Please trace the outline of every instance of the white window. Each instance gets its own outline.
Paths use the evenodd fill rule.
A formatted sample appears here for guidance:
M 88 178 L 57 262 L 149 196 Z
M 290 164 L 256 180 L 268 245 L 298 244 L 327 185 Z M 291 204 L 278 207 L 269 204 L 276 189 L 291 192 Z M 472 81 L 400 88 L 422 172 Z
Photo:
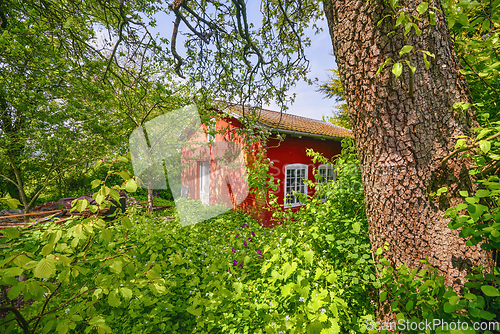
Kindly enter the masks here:
M 285 199 L 285 207 L 292 207 L 301 205 L 299 199 L 294 196 L 294 192 L 303 193 L 301 194 L 307 195 L 307 187 L 305 184 L 304 179 L 307 179 L 308 175 L 308 166 L 304 164 L 291 164 L 286 166 L 285 167 L 285 187 L 284 191 Z
M 205 205 L 209 204 L 209 173 L 210 175 L 209 170 L 210 164 L 207 160 L 203 162 L 199 162 L 200 174 L 200 198 L 201 202 Z
M 319 182 L 324 183 L 326 183 L 331 182 L 336 180 L 336 175 L 335 166 L 332 164 L 323 164 L 318 167 L 318 171 L 320 176 Z
M 318 173 L 320 177 L 317 182 L 323 184 L 329 183 L 335 181 L 336 179 L 336 173 L 335 166 L 332 164 L 323 164 L 318 167 Z M 324 193 L 324 188 L 323 190 L 321 186 L 316 187 L 319 191 Z M 326 195 L 323 195 L 318 198 L 326 199 Z

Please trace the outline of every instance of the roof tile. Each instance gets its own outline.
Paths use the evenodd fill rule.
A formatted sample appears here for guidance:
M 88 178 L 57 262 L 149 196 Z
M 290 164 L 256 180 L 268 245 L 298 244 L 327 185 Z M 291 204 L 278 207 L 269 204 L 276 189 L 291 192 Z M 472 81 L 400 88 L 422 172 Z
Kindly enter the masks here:
M 349 137 L 354 138 L 351 130 L 326 122 L 305 117 L 288 114 L 265 109 L 251 109 L 247 107 L 245 110 L 245 116 L 255 117 L 258 122 L 278 130 L 289 130 L 303 133 L 305 135 L 315 135 L 339 138 Z M 234 105 L 229 108 L 240 116 L 243 116 L 243 108 L 239 105 Z

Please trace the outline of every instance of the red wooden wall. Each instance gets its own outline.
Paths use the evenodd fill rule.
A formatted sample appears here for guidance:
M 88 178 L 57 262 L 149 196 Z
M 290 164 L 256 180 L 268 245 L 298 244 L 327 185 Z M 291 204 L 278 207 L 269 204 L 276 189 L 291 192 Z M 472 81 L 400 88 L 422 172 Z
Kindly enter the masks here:
M 280 185 L 275 193 L 278 197 L 279 204 L 283 205 L 285 181 L 285 165 L 299 163 L 308 165 L 308 180 L 315 180 L 313 173 L 315 168 L 319 167 L 319 163 L 313 164 L 311 158 L 307 156 L 306 149 L 310 148 L 321 153 L 327 158 L 331 158 L 340 153 L 341 149 L 341 145 L 339 141 L 327 140 L 305 136 L 298 137 L 286 134 L 284 141 L 280 142 L 275 139 L 271 139 L 266 143 L 267 151 L 267 156 L 273 164 L 270 168 L 270 172 L 275 178 L 280 180 Z M 242 209 L 261 221 L 263 225 L 269 227 L 280 222 L 273 222 L 271 219 L 271 213 L 265 209 L 266 205 L 266 200 L 263 196 L 257 197 L 251 193 L 242 203 L 238 205 L 238 209 Z M 236 118 L 229 118 L 221 120 L 217 124 L 217 130 L 223 128 L 228 129 L 224 135 L 216 134 L 215 142 L 229 141 L 229 133 L 234 132 L 234 129 L 240 127 L 241 123 Z M 183 179 L 189 175 L 191 186 L 189 189 L 189 197 L 195 199 L 199 199 L 199 182 L 193 183 L 197 178 L 195 174 L 199 173 L 197 165 L 193 164 L 193 168 L 188 168 L 183 174 Z M 245 161 L 248 166 L 252 166 L 255 160 L 257 148 L 260 144 L 255 144 L 252 150 L 245 152 Z M 214 195 L 217 191 L 212 192 L 212 188 L 217 186 L 210 177 L 210 193 Z M 241 138 L 237 137 L 231 141 L 238 143 L 243 147 Z M 291 210 L 296 211 L 300 207 L 294 207 L 286 210 Z M 312 196 L 312 190 L 308 188 L 308 194 Z M 198 141 L 205 141 L 207 138 L 199 138 Z

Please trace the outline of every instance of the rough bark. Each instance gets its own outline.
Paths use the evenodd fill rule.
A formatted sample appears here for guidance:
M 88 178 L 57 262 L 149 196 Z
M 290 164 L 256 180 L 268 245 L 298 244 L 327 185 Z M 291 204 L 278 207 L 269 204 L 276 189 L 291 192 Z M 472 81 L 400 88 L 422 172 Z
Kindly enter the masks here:
M 456 231 L 448 228 L 449 220 L 443 218 L 446 208 L 454 203 L 458 190 L 470 190 L 471 185 L 466 167 L 461 160 L 448 161 L 446 170 L 440 169 L 441 160 L 454 148 L 453 136 L 470 135 L 473 119 L 471 112 L 458 112 L 451 107 L 457 102 L 469 102 L 468 86 L 459 71 L 459 66 L 443 13 L 437 13 L 436 25 L 432 27 L 427 19 L 419 24 L 423 34 L 419 37 L 412 32 L 405 41 L 401 29 L 388 38 L 387 33 L 393 30 L 395 21 L 390 19 L 377 27 L 378 22 L 390 12 L 388 2 L 381 0 L 324 0 L 324 7 L 340 75 L 345 91 L 362 171 L 371 242 L 374 249 L 381 247 L 387 242 L 390 248 L 384 255 L 396 266 L 406 262 L 411 268 L 420 267 L 419 260 L 428 257 L 430 262 L 445 276 L 447 284 L 459 288 L 470 265 L 487 264 L 487 254 L 478 247 L 467 247 Z M 407 65 L 398 81 L 390 70 L 392 66 L 388 66 L 376 77 L 377 68 L 388 58 L 400 60 L 399 52 L 404 44 L 413 45 L 415 50 L 427 50 L 436 55 L 435 60 L 431 59 L 430 70 L 426 68 L 421 54 L 412 54 L 411 61 L 416 68 L 413 97 L 409 93 L 409 73 Z M 428 194 L 442 186 L 448 186 L 449 192 L 438 200 L 430 200 Z M 406 1 L 398 2 L 416 14 L 416 7 L 421 1 Z M 431 5 L 442 9 L 440 2 L 431 1 Z

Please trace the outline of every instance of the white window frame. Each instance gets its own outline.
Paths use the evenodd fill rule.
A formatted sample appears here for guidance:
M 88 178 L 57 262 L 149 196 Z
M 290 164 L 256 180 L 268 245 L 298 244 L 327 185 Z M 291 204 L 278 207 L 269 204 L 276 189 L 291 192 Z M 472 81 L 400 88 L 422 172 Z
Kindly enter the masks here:
M 335 182 L 336 180 L 337 172 L 334 164 L 330 163 L 328 164 L 322 164 L 318 166 L 318 173 L 320 177 L 321 178 L 317 179 L 317 183 L 324 184 L 331 182 Z M 326 195 L 320 197 L 321 199 L 325 199 L 326 201 Z M 327 172 L 331 171 L 331 175 L 327 175 L 330 174 Z M 324 171 L 323 173 L 321 172 Z
M 208 205 L 210 201 L 210 162 L 208 161 L 201 161 L 199 162 L 200 180 L 200 187 L 199 191 L 200 200 L 204 205 Z
M 284 181 L 284 204 L 285 208 L 297 207 L 303 205 L 298 199 L 290 195 L 293 201 L 287 200 L 287 195 L 293 191 L 301 192 L 302 194 L 307 195 L 308 189 L 303 179 L 308 179 L 308 165 L 299 163 L 291 164 L 285 166 Z M 304 177 L 300 177 L 296 171 L 304 170 Z M 290 184 L 287 182 L 290 181 Z

